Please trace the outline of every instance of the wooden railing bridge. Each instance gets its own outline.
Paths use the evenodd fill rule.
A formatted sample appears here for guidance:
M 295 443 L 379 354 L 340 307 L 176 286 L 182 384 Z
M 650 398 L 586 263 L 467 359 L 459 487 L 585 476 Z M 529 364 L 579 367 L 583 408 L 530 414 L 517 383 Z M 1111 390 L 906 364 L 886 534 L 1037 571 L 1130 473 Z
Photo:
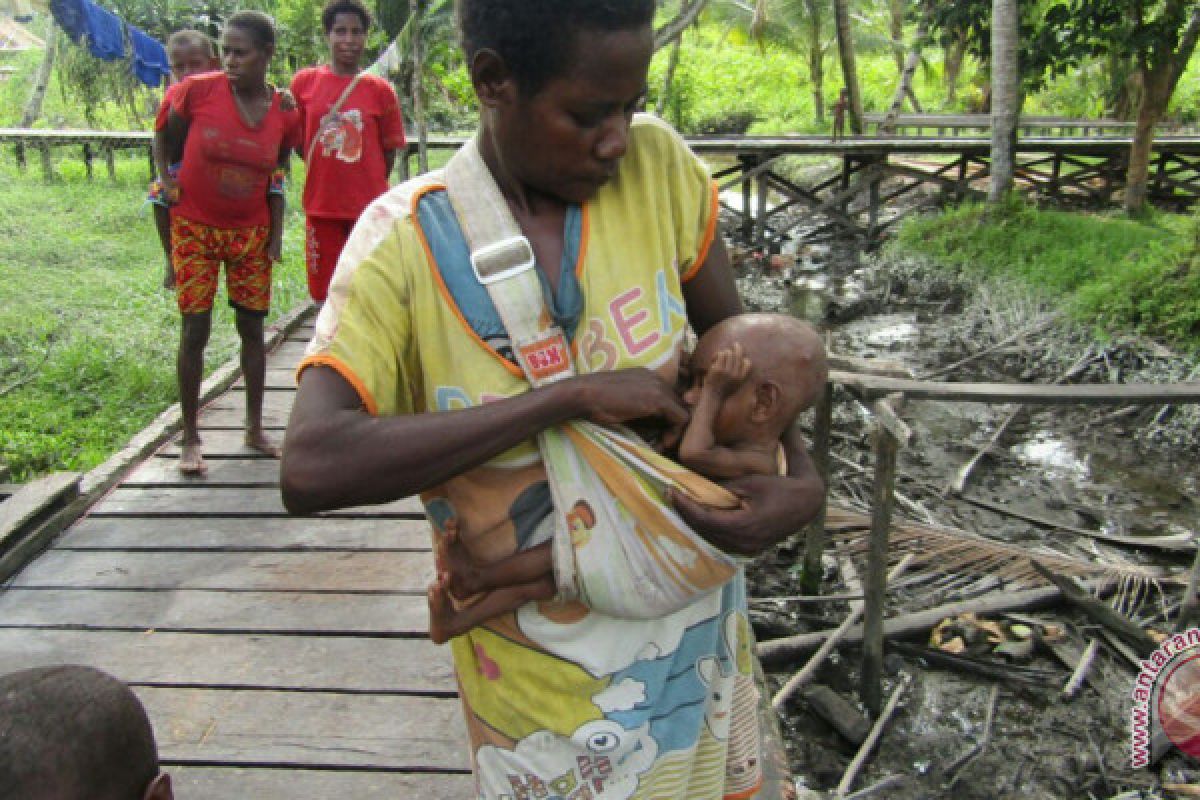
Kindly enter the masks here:
M 990 172 L 990 139 L 978 137 L 933 138 L 929 137 L 849 138 L 836 141 L 816 136 L 758 137 L 689 137 L 690 147 L 712 163 L 726 212 L 736 218 L 736 231 L 745 243 L 777 250 L 785 241 L 812 242 L 847 236 L 873 241 L 913 212 L 942 202 L 983 197 Z M 1041 200 L 1099 208 L 1114 203 L 1123 186 L 1131 140 L 1125 135 L 1101 137 L 1026 137 L 1017 141 L 1017 187 Z M 93 173 L 93 159 L 101 157 L 111 178 L 115 179 L 114 153 L 122 150 L 144 149 L 148 157 L 152 135 L 142 132 L 59 131 L 0 129 L 0 142 L 15 146 L 19 163 L 24 166 L 28 149 L 39 151 L 45 177 L 54 177 L 52 151 L 62 147 L 80 147 L 89 178 Z M 1149 201 L 1175 210 L 1190 207 L 1200 198 L 1200 136 L 1167 135 L 1156 139 L 1150 171 Z M 458 149 L 464 138 L 440 135 L 429 138 L 428 146 L 432 151 Z M 409 176 L 417 145 L 410 144 L 407 158 L 399 160 L 400 178 Z M 814 176 L 805 181 L 796 176 L 802 172 Z

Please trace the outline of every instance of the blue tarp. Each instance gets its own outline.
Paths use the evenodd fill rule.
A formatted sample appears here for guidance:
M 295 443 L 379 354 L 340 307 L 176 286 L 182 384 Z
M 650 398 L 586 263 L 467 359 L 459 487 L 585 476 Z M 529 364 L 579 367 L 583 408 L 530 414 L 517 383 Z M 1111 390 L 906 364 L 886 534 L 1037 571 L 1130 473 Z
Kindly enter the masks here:
M 140 81 L 150 87 L 158 87 L 164 78 L 169 75 L 169 64 L 166 50 L 160 42 L 134 26 L 129 25 L 128 29 L 132 46 L 133 56 L 133 72 Z
M 88 45 L 91 54 L 99 59 L 109 61 L 121 59 L 125 56 L 124 31 L 124 24 L 119 17 L 87 0 L 81 1 L 87 23 Z

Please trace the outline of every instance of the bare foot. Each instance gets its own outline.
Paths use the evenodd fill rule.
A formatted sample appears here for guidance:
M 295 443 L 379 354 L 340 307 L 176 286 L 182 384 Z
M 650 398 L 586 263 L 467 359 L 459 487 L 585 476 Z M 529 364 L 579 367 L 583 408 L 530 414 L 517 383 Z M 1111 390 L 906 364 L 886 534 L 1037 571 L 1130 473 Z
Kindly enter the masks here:
M 279 459 L 281 456 L 281 451 L 279 447 L 267 437 L 261 429 L 247 429 L 245 436 L 245 443 L 247 447 L 262 453 L 272 458 Z
M 448 590 L 448 582 L 449 576 L 445 573 L 439 573 L 438 578 L 427 588 L 427 595 L 429 610 L 429 636 L 434 643 L 442 644 L 452 638 L 465 632 L 458 623 L 458 615 Z
M 203 459 L 201 442 L 183 443 L 178 467 L 180 472 L 185 475 L 192 475 L 201 476 L 207 474 L 207 466 Z

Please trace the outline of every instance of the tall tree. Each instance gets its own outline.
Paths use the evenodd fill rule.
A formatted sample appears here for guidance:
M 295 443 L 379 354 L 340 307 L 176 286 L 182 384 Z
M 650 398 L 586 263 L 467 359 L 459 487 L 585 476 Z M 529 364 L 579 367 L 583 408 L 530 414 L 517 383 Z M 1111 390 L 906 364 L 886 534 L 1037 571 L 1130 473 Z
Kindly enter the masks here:
M 991 203 L 998 202 L 1012 190 L 1015 164 L 1016 133 L 1021 93 L 1018 55 L 1019 43 L 1019 24 L 1017 0 L 993 0 L 992 7 L 991 49 L 992 113 L 991 178 L 988 198 Z
M 897 87 L 891 104 L 880 127 L 880 133 L 890 133 L 894 132 L 897 119 L 905 98 L 913 95 L 914 110 L 919 111 L 912 88 L 912 80 L 921 55 L 921 49 L 927 39 L 930 21 L 930 1 L 926 0 L 921 5 L 918 26 L 913 45 L 909 51 L 901 69 Z
M 863 131 L 863 110 L 862 99 L 858 81 L 855 48 L 848 0 L 833 0 L 835 22 L 839 55 L 844 83 L 849 99 L 850 127 L 853 133 L 861 135 Z
M 806 28 L 808 41 L 807 52 L 807 59 L 814 103 L 814 119 L 817 124 L 823 126 L 825 121 L 824 106 L 824 58 L 826 50 L 822 30 L 822 5 L 820 0 L 804 0 L 806 12 Z

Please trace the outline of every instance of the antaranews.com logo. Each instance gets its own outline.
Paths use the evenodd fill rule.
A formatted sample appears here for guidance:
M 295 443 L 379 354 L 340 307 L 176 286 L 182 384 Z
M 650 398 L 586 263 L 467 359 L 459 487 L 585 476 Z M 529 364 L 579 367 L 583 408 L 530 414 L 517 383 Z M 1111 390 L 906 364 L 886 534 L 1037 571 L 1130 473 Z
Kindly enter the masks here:
M 1131 765 L 1135 768 L 1146 767 L 1150 762 L 1153 734 L 1160 729 L 1181 752 L 1193 757 L 1200 757 L 1200 629 L 1192 629 L 1167 637 L 1149 657 L 1141 662 L 1141 669 L 1135 681 L 1132 693 L 1133 705 L 1131 711 Z

